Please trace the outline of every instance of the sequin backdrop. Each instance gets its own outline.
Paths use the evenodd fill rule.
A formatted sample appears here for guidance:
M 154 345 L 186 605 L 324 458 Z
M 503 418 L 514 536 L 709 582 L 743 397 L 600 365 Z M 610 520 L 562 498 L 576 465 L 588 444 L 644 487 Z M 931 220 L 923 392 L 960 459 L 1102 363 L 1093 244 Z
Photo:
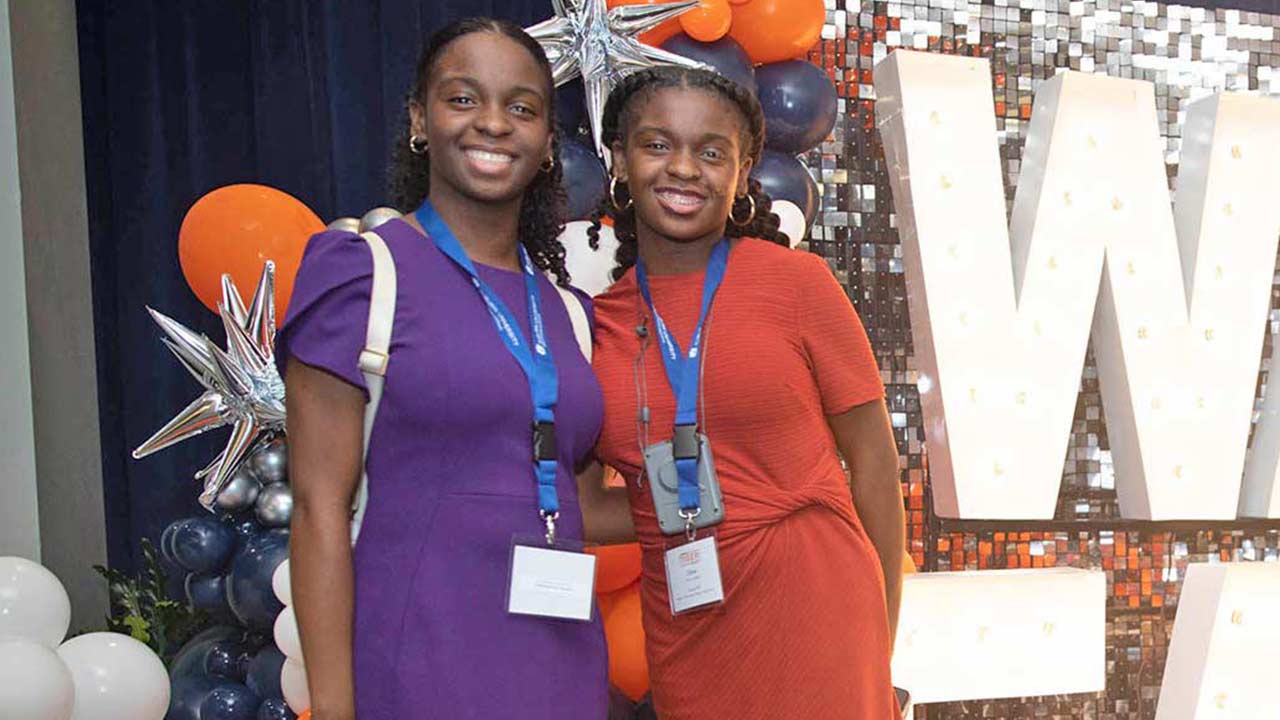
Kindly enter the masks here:
M 850 294 L 870 334 L 880 367 L 900 451 L 911 554 L 922 571 L 1065 566 L 1101 569 L 1107 573 L 1107 690 L 1093 694 L 928 705 L 916 709 L 920 720 L 959 718 L 1079 718 L 1129 720 L 1153 718 L 1182 576 L 1191 562 L 1276 561 L 1280 544 L 1280 521 L 1150 523 L 1120 520 L 1105 422 L 1092 352 L 1087 356 L 1054 522 L 950 521 L 937 518 L 930 508 L 928 468 L 900 246 L 883 150 L 874 122 L 873 64 L 898 47 L 986 57 L 990 62 L 1007 198 L 1011 205 L 1034 93 L 1061 68 L 1153 81 L 1161 130 L 1167 140 L 1167 164 L 1171 189 L 1175 183 L 1184 103 L 1212 92 L 1228 90 L 1280 93 L 1280 15 L 1143 2 L 1036 0 L 967 3 L 962 0 L 888 2 L 829 0 L 822 43 L 809 58 L 828 70 L 839 91 L 841 113 L 831 139 L 803 158 L 823 186 L 823 209 L 807 247 L 827 259 Z M 1267 338 L 1260 367 L 1259 392 L 1263 390 L 1273 342 Z M 1280 331 L 1279 290 L 1273 289 L 1272 331 Z M 1041 671 L 1055 673 L 1055 657 L 1044 657 Z

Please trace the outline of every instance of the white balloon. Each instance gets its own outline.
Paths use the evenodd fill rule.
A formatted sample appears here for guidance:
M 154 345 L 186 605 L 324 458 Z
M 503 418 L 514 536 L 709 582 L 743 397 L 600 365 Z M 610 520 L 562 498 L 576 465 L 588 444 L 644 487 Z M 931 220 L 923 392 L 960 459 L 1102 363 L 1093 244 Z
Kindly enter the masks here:
M 0 639 L 0 718 L 7 720 L 69 720 L 72 716 L 75 695 L 72 674 L 54 651 L 41 643 L 24 639 Z
M 291 605 L 291 580 L 289 559 L 286 558 L 277 568 L 273 573 L 272 582 L 272 588 L 274 593 L 277 598 L 283 605 L 287 606 Z
M 590 223 L 585 221 L 574 221 L 566 224 L 560 239 L 566 250 L 565 266 L 571 277 L 573 285 L 592 296 L 598 295 L 613 283 L 611 273 L 615 265 L 615 253 L 619 244 L 611 226 L 601 226 L 598 250 L 591 250 L 587 233 Z
M 287 657 L 301 661 L 303 658 L 296 616 L 292 607 L 285 607 L 278 615 L 274 625 L 274 639 L 279 650 Z
M 295 713 L 300 714 L 310 708 L 311 704 L 307 682 L 305 665 L 301 662 L 292 658 L 287 658 L 281 669 L 281 685 L 283 697 L 288 705 Z
M 75 706 L 71 720 L 162 720 L 168 709 L 170 697 L 170 682 L 162 661 L 149 647 L 129 636 L 117 633 L 99 632 L 75 637 L 63 644 L 57 652 L 70 671 L 75 685 Z
M 0 638 L 19 638 L 35 641 L 53 650 L 63 641 L 70 623 L 71 612 L 69 598 L 62 584 L 54 574 L 39 564 L 23 558 L 7 556 L 0 558 Z
M 792 249 L 805 238 L 807 227 L 803 213 L 799 207 L 790 201 L 780 200 L 772 203 L 771 208 L 781 221 L 780 230 L 789 236 Z

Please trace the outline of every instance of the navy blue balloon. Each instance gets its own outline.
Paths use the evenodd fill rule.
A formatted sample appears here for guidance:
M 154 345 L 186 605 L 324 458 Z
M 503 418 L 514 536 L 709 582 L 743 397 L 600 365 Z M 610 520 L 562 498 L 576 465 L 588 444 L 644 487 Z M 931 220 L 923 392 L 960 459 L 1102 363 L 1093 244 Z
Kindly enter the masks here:
M 281 528 L 262 532 L 251 538 L 236 552 L 226 576 L 226 593 L 229 606 L 238 620 L 248 628 L 265 632 L 270 631 L 278 614 L 284 608 L 273 592 L 271 581 L 276 568 L 288 557 L 289 530 Z
M 247 654 L 242 645 L 233 641 L 223 641 L 214 644 L 206 654 L 205 669 L 207 674 L 242 683 L 245 679 L 247 667 Z
M 555 89 L 557 121 L 558 125 L 569 138 L 576 136 L 585 119 L 585 96 L 583 84 L 580 77 Z
M 280 650 L 273 644 L 269 644 L 261 649 L 252 659 L 249 664 L 245 681 L 247 686 L 263 698 L 280 698 L 283 694 L 281 686 L 281 670 L 286 658 Z
M 760 162 L 753 167 L 751 177 L 759 181 L 764 191 L 775 201 L 786 200 L 795 204 L 804 214 L 806 225 L 811 224 L 819 209 L 820 199 L 815 181 L 800 161 L 793 156 L 785 153 L 767 150 L 762 155 Z
M 187 602 L 187 597 L 185 589 L 185 582 L 189 573 L 172 561 L 160 558 L 160 567 L 165 576 L 164 588 L 168 598 L 181 603 Z
M 265 528 L 257 521 L 251 512 L 245 516 L 237 518 L 232 521 L 232 528 L 236 534 L 237 542 L 237 551 L 250 539 L 255 536 Z
M 246 686 L 238 683 L 223 683 L 211 691 L 202 702 L 200 708 L 200 720 L 255 720 L 258 708 L 263 700 Z
M 176 653 L 169 667 L 171 690 L 170 706 L 164 720 L 201 720 L 200 711 L 201 704 L 210 692 L 225 681 L 209 677 L 205 670 L 209 652 L 218 643 L 238 638 L 243 632 L 227 626 L 214 626 L 198 634 L 190 640 Z
M 735 82 L 753 94 L 756 93 L 755 71 L 749 56 L 737 42 L 727 35 L 718 40 L 708 43 L 698 41 L 681 32 L 661 44 L 661 48 L 711 66 L 720 74 Z
M 593 150 L 576 140 L 566 140 L 560 144 L 559 156 L 563 171 L 563 179 L 568 202 L 568 220 L 584 220 L 589 218 L 592 212 L 600 203 L 605 193 L 608 181 L 608 175 L 603 163 Z
M 173 537 L 180 525 L 188 519 L 184 518 L 171 523 L 165 528 L 160 537 L 158 545 L 161 558 L 174 563 L 172 542 Z
M 761 66 L 756 69 L 757 94 L 766 118 L 766 148 L 794 154 L 804 152 L 818 145 L 833 129 L 837 114 L 837 97 L 835 87 L 825 71 L 806 61 L 790 60 Z
M 257 713 L 256 720 L 296 720 L 297 717 L 287 705 L 283 699 L 277 698 L 269 698 L 260 705 Z
M 172 556 L 179 565 L 194 573 L 212 573 L 223 568 L 235 550 L 236 540 L 234 531 L 214 516 L 192 517 L 183 523 L 174 531 L 172 539 Z
M 189 603 L 194 607 L 207 612 L 216 623 L 233 623 L 237 620 L 232 613 L 227 602 L 225 586 L 225 577 L 220 575 L 191 574 L 187 576 L 185 583 L 185 595 Z

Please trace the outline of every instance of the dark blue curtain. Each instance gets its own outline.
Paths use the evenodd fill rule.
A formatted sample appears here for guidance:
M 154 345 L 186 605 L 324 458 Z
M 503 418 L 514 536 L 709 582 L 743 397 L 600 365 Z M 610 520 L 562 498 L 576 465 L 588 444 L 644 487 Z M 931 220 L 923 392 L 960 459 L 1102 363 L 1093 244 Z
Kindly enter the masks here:
M 506 18 L 526 26 L 551 15 L 550 0 L 80 0 L 77 8 L 109 559 L 114 567 L 133 569 L 139 537 L 155 538 L 172 519 L 199 511 L 192 474 L 214 457 L 227 432 L 219 430 L 135 462 L 129 452 L 198 394 L 198 387 L 162 346 L 144 307 L 148 304 L 217 339 L 221 328 L 187 288 L 177 260 L 177 233 L 185 212 L 202 194 L 229 183 L 252 182 L 274 186 L 299 198 L 326 220 L 386 204 L 385 179 L 390 143 L 402 121 L 403 103 L 423 38 L 452 19 L 477 14 Z

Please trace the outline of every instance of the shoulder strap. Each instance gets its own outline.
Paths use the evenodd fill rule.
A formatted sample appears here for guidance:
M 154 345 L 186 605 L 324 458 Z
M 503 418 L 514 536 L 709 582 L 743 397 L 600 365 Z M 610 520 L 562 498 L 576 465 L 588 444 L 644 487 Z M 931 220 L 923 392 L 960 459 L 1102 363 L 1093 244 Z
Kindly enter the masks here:
M 572 291 L 561 286 L 553 279 L 549 277 L 564 304 L 569 316 L 575 337 L 580 350 L 589 364 L 592 359 L 592 340 L 589 323 L 585 310 L 581 301 Z
M 370 231 L 360 235 L 370 247 L 373 264 L 372 283 L 365 349 L 360 353 L 358 364 L 365 380 L 368 393 L 363 425 L 363 450 L 361 478 L 353 500 L 351 532 L 353 546 L 358 538 L 368 498 L 368 477 L 364 466 L 368 451 L 372 429 L 381 399 L 389 357 L 389 348 L 394 320 L 397 290 L 396 268 L 391 254 L 385 242 L 376 232 Z

